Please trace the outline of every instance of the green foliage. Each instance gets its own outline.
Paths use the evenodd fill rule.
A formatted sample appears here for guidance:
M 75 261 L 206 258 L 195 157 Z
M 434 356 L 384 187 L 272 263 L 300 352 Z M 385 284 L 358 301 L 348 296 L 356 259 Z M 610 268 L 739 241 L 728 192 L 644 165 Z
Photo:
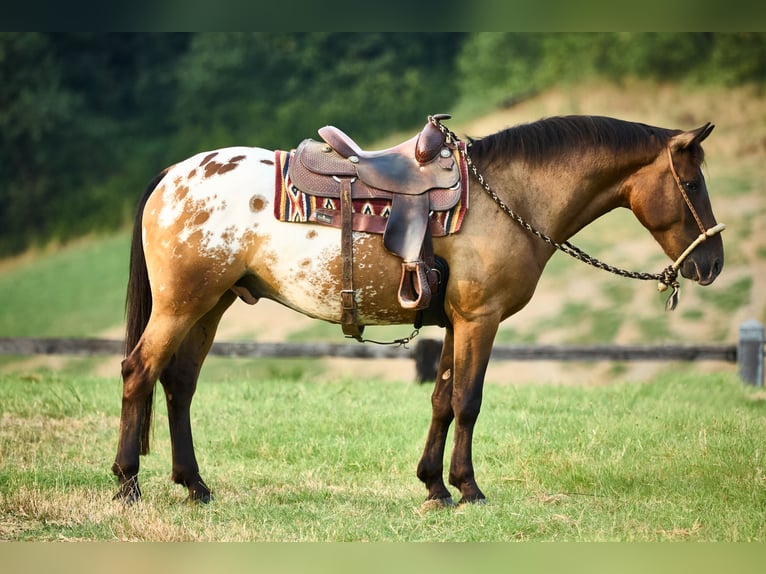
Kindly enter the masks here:
M 754 81 L 762 83 L 766 75 L 766 35 L 761 33 L 742 33 L 716 35 L 714 46 L 711 52 L 711 64 L 708 71 L 713 75 L 715 80 L 731 86 Z
M 701 299 L 728 313 L 731 313 L 744 306 L 750 301 L 753 282 L 753 277 L 747 276 L 739 279 L 725 288 L 712 292 L 706 291 L 700 293 Z
M 452 60 L 460 45 L 460 34 L 309 33 L 222 33 L 196 34 L 181 60 L 175 116 L 181 128 L 190 127 L 196 137 L 180 139 L 187 153 L 203 148 L 242 142 L 268 147 L 286 148 L 311 135 L 324 123 L 336 124 L 364 142 L 424 121 L 427 114 L 450 106 L 454 99 L 455 80 L 451 74 Z M 218 139 L 210 140 L 207 133 L 218 135 Z
M 598 55 L 601 66 L 596 65 L 596 69 L 615 79 L 632 76 L 662 80 L 677 80 L 691 76 L 708 61 L 712 43 L 712 35 L 700 33 L 688 34 L 680 34 L 673 32 L 663 33 L 618 33 L 605 35 L 601 44 L 602 49 Z
M 17 252 L 30 245 L 41 245 L 52 239 L 66 240 L 92 230 L 113 230 L 124 223 L 127 212 L 131 212 L 140 189 L 151 176 L 146 167 L 156 164 L 142 154 L 143 150 L 156 151 L 150 143 L 165 126 L 160 120 L 172 94 L 161 89 L 165 83 L 160 75 L 174 49 L 178 49 L 176 35 L 110 34 L 40 34 L 4 33 L 0 36 L 0 68 L 4 81 L 0 90 L 0 104 L 4 110 L 0 132 L 0 145 L 5 156 L 0 168 L 0 254 Z
M 464 98 L 482 96 L 484 106 L 507 105 L 552 86 L 581 80 L 590 76 L 599 76 L 618 82 L 630 77 L 647 78 L 664 81 L 690 80 L 714 84 L 735 85 L 746 83 L 762 84 L 766 76 L 766 35 L 758 33 L 584 33 L 534 34 L 486 32 L 472 34 L 467 38 L 457 60 L 457 66 L 461 79 L 461 90 Z

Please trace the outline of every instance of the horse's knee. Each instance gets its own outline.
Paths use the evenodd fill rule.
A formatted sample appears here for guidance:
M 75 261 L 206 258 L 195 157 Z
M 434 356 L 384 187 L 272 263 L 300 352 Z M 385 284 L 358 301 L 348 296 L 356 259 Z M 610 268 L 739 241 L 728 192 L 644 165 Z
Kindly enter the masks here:
M 481 397 L 470 397 L 472 398 L 460 399 L 453 399 L 451 407 L 453 411 L 456 423 L 462 427 L 471 427 L 477 422 L 481 407 Z
M 449 425 L 452 421 L 454 417 L 453 407 L 449 396 L 442 396 L 440 397 L 432 397 L 432 415 L 434 419 L 443 424 Z

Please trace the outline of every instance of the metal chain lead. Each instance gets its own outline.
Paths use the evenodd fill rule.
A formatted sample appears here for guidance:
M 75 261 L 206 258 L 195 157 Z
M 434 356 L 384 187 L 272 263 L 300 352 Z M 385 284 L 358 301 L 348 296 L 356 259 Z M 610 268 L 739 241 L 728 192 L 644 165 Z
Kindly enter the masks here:
M 561 243 L 556 242 L 549 236 L 537 229 L 506 205 L 485 180 L 472 161 L 467 149 L 468 145 L 460 146 L 461 140 L 448 128 L 441 123 L 439 119 L 429 116 L 429 121 L 445 135 L 447 143 L 453 145 L 457 148 L 481 186 L 499 207 L 504 212 L 526 230 L 552 246 L 575 259 L 586 263 L 594 267 L 623 277 L 644 280 L 653 280 L 674 288 L 674 296 L 678 291 L 679 285 L 677 279 L 678 271 L 671 264 L 660 273 L 634 272 L 610 265 L 591 256 L 568 241 Z

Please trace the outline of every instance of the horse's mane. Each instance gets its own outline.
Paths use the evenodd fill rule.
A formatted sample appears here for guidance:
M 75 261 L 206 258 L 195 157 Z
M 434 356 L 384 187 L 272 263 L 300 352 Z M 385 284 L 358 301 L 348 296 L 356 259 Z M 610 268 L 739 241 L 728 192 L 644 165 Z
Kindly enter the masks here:
M 615 153 L 622 153 L 653 148 L 664 144 L 672 134 L 677 131 L 601 116 L 558 116 L 512 127 L 484 137 L 471 140 L 470 155 L 476 160 L 488 164 L 501 159 L 517 158 L 533 164 L 548 161 L 573 150 L 605 148 Z

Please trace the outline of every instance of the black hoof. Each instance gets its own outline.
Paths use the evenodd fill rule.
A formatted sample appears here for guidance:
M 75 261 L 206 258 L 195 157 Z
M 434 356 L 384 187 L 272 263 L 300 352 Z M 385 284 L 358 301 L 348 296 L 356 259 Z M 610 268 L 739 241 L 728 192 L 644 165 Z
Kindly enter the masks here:
M 195 504 L 199 503 L 202 504 L 207 504 L 213 501 L 214 498 L 211 492 L 205 483 L 201 479 L 188 487 L 189 494 L 186 500 L 187 503 Z
M 121 502 L 123 505 L 128 506 L 132 505 L 140 501 L 142 495 L 138 483 L 137 477 L 134 477 L 121 483 L 118 491 L 113 498 L 114 501 Z
M 203 495 L 201 496 L 189 494 L 185 500 L 186 504 L 207 504 L 215 500 L 212 494 Z

